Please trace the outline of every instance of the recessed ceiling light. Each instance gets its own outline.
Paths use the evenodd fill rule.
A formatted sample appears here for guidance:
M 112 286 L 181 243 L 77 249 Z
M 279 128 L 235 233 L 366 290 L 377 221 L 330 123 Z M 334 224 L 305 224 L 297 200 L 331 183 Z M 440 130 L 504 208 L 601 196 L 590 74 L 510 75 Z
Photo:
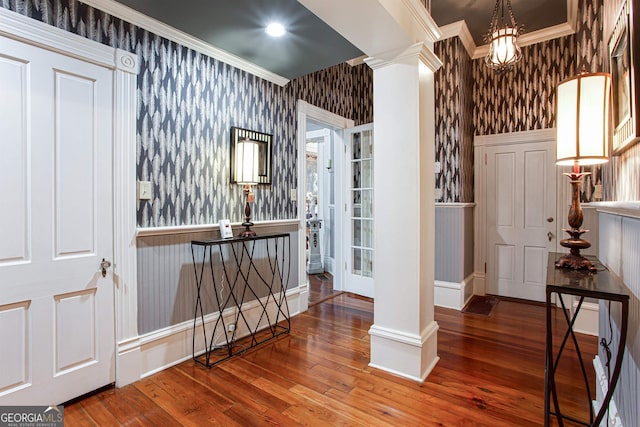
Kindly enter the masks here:
M 269 36 L 274 37 L 280 37 L 284 35 L 286 31 L 283 25 L 279 23 L 275 22 L 268 24 L 265 30 L 265 31 Z

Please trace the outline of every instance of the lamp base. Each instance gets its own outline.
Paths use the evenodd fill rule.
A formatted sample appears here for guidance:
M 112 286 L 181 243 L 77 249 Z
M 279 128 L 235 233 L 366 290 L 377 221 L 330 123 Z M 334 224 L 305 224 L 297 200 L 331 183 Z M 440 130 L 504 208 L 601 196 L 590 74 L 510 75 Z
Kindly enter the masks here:
M 257 233 L 249 228 L 254 225 L 252 222 L 245 222 L 241 225 L 245 227 L 245 230 L 239 233 L 238 236 L 241 237 L 253 237 L 257 235 Z
M 592 262 L 580 255 L 568 254 L 558 259 L 555 263 L 556 268 L 564 268 L 578 270 L 588 270 L 593 272 L 597 271 L 596 267 L 594 266 Z
M 581 234 L 588 230 L 563 230 L 569 233 L 572 237 L 568 239 L 564 239 L 560 241 L 561 246 L 565 247 L 570 249 L 570 254 L 565 255 L 558 259 L 555 263 L 556 268 L 567 268 L 577 270 L 584 270 L 595 271 L 597 270 L 591 261 L 581 255 L 579 250 L 588 248 L 592 245 L 587 241 L 580 238 Z

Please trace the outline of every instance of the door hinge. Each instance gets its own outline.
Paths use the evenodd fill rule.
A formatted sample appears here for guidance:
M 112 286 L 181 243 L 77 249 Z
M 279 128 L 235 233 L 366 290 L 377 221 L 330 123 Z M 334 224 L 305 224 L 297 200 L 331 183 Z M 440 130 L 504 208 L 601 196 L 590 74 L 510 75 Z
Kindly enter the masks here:
M 344 265 L 344 269 L 346 272 L 347 268 L 347 263 L 345 260 Z
M 485 152 L 484 157 L 484 164 L 487 165 L 487 155 Z
M 487 264 L 485 261 L 484 266 L 484 272 L 486 275 L 487 271 Z

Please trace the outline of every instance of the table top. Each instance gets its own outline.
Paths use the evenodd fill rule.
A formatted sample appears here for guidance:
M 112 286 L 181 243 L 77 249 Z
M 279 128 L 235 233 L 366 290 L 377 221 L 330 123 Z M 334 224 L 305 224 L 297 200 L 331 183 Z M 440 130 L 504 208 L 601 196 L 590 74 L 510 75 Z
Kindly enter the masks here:
M 269 234 L 265 234 L 248 237 L 233 236 L 233 237 L 224 239 L 222 238 L 216 239 L 196 240 L 192 240 L 191 245 L 208 246 L 221 244 L 234 243 L 238 243 L 250 241 L 269 239 L 284 237 L 289 237 L 289 233 L 271 233 Z
M 586 256 L 587 259 L 591 260 L 598 269 L 595 273 L 587 270 L 576 270 L 569 268 L 555 268 L 555 261 L 565 254 L 560 253 L 550 252 L 548 256 L 547 277 L 547 292 L 553 292 L 618 301 L 629 300 L 629 291 L 622 281 L 614 274 L 604 267 L 596 257 L 590 256 Z

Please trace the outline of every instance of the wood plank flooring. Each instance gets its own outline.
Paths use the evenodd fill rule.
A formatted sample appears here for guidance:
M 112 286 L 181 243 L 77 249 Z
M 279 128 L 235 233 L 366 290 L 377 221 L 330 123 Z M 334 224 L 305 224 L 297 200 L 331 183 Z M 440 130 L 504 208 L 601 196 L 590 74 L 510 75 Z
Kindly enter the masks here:
M 333 276 L 329 273 L 325 272 L 320 274 L 312 274 L 307 276 L 309 284 L 309 306 L 311 306 L 331 298 L 340 293 L 340 291 L 335 291 L 333 288 Z
M 369 336 L 367 332 L 373 321 L 373 301 L 344 293 L 311 307 L 309 311 L 292 319 L 292 332 L 208 370 L 192 361 L 188 361 L 120 389 L 109 389 L 65 406 L 65 422 L 70 426 L 141 425 L 240 426 L 281 425 L 333 426 L 338 425 L 395 426 L 538 426 L 543 424 L 544 323 L 544 306 L 501 300 L 489 317 L 465 314 L 452 310 L 437 308 L 439 363 L 422 385 L 369 367 Z M 557 377 L 564 412 L 582 419 L 588 419 L 587 401 L 576 360 L 566 359 Z M 597 350 L 596 337 L 579 336 L 591 378 L 594 374 L 590 362 Z M 553 316 L 560 321 L 562 313 L 558 310 Z

